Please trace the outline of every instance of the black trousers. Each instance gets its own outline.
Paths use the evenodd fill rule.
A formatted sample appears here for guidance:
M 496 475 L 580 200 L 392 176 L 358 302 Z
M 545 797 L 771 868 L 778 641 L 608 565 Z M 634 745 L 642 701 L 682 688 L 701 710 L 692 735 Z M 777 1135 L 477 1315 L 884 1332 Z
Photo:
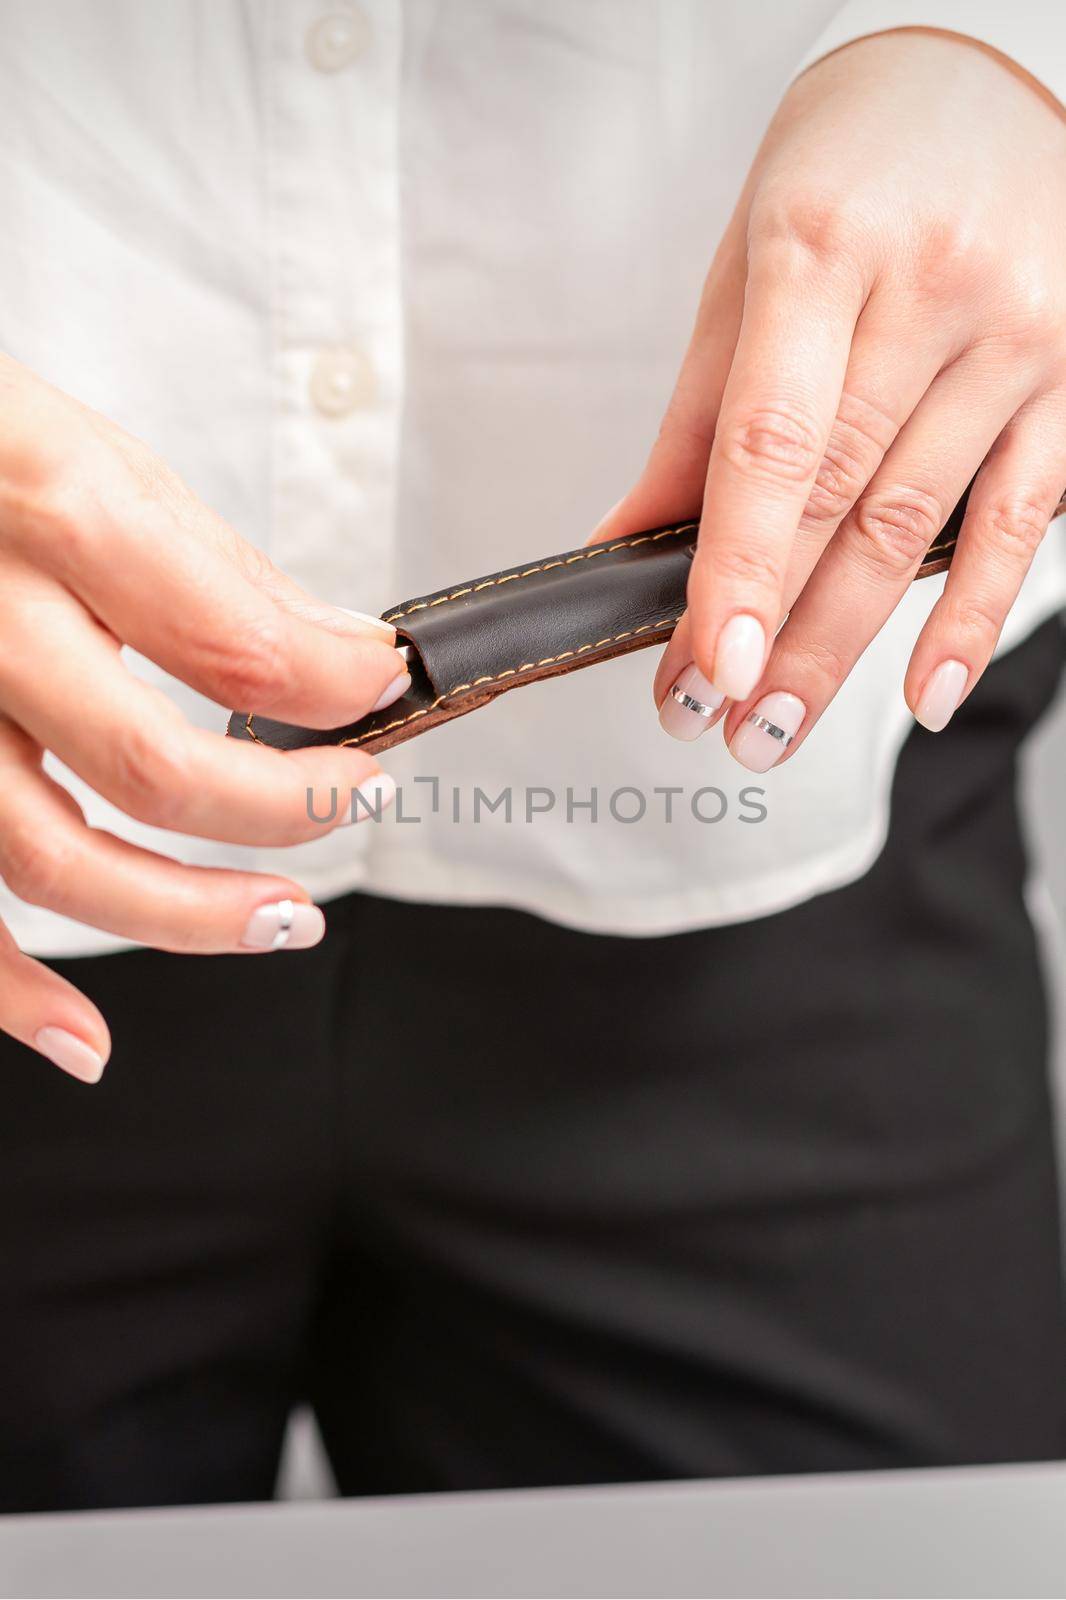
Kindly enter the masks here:
M 430 908 L 352 897 L 333 906 L 323 947 L 269 959 L 178 958 L 145 951 L 63 964 L 112 1018 L 117 1048 L 101 1087 L 87 1091 L 7 1040 L 0 1049 L 0 1505 L 4 1511 L 269 1497 L 288 1411 L 303 1398 L 313 1403 L 343 1492 L 386 1492 L 1048 1458 L 1062 1452 L 1064 1322 L 1042 983 L 1022 896 L 1024 864 L 1013 800 L 1016 745 L 1054 691 L 1063 647 L 1052 624 L 994 667 L 948 733 L 912 736 L 898 767 L 890 844 L 866 879 L 773 919 L 648 941 L 584 936 L 512 911 Z

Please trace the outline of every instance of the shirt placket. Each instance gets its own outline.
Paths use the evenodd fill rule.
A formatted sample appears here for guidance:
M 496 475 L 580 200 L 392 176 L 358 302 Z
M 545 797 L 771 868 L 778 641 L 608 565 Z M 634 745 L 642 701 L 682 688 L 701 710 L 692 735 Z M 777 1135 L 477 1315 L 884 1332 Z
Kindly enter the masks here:
M 265 222 L 270 279 L 271 497 L 270 553 L 275 562 L 322 600 L 370 612 L 386 604 L 391 571 L 403 363 L 399 270 L 398 122 L 401 7 L 390 0 L 277 1 L 270 10 L 263 107 L 266 161 Z

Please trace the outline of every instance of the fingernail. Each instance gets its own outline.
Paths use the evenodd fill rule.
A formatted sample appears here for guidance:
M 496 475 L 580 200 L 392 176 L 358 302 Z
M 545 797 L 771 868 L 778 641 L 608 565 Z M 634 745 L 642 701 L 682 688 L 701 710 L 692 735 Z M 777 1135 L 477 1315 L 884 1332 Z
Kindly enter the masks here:
M 711 718 L 723 703 L 725 696 L 717 691 L 692 663 L 679 676 L 663 701 L 659 714 L 660 726 L 675 739 L 687 741 L 695 740 L 709 727 Z
M 404 694 L 410 686 L 412 680 L 409 672 L 403 671 L 395 677 L 385 689 L 371 708 L 373 713 L 384 709 L 391 705 Z
M 595 542 L 603 529 L 610 523 L 624 502 L 626 496 L 623 496 L 599 520 L 586 540 L 587 545 Z
M 395 636 L 395 630 L 394 626 L 380 618 L 345 607 L 336 607 L 335 609 L 370 629 L 385 635 L 390 643 Z
M 92 1084 L 100 1081 L 106 1061 L 98 1052 L 83 1040 L 64 1029 L 54 1026 L 47 1026 L 40 1029 L 34 1037 L 34 1043 L 39 1052 L 64 1071 L 83 1082 Z
M 763 670 L 766 651 L 766 639 L 764 629 L 756 617 L 746 614 L 740 614 L 733 617 L 724 625 L 719 636 L 714 663 L 713 679 L 715 686 L 725 698 L 742 701 L 753 691 Z
M 959 705 L 968 680 L 969 670 L 965 664 L 956 660 L 948 660 L 937 667 L 926 681 L 915 711 L 916 720 L 929 731 L 938 732 L 944 729 Z
M 805 703 L 792 693 L 777 691 L 763 697 L 748 714 L 734 734 L 730 744 L 730 750 L 735 759 L 748 770 L 758 773 L 765 773 L 780 759 L 801 727 L 806 713 Z
M 241 942 L 243 948 L 259 951 L 270 951 L 284 949 L 305 949 L 318 944 L 325 933 L 325 918 L 317 906 L 286 899 L 260 906 L 251 914 Z
M 396 782 L 387 772 L 377 772 L 370 777 L 361 785 L 351 790 L 349 811 L 342 825 L 349 825 L 372 819 L 377 820 L 392 803 L 396 793 Z

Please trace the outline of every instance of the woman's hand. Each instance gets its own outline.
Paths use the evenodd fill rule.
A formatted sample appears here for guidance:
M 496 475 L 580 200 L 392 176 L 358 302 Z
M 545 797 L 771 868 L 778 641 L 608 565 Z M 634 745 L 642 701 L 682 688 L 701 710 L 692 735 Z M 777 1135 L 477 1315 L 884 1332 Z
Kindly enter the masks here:
M 689 587 L 689 610 L 663 657 L 654 688 L 663 726 L 679 738 L 695 738 L 729 706 L 724 730 L 737 759 L 759 772 L 799 746 L 906 591 L 926 550 L 977 473 L 948 582 L 914 648 L 905 685 L 906 701 L 926 728 L 940 730 L 987 666 L 1002 626 L 1066 482 L 1066 121 L 1042 91 L 994 54 L 956 37 L 905 30 L 863 40 L 822 61 L 793 85 L 774 118 L 708 276 L 694 334 L 657 441 L 641 479 L 593 536 L 604 539 L 692 515 L 703 502 L 701 536 Z
M 0 876 L 18 896 L 109 932 L 167 950 L 207 953 L 306 947 L 319 941 L 324 919 L 297 884 L 281 877 L 187 867 L 88 826 L 72 797 L 41 771 L 45 748 L 130 816 L 160 828 L 247 845 L 284 845 L 321 835 L 331 789 L 338 791 L 337 822 L 367 813 L 349 794 L 357 787 L 372 808 L 391 798 L 391 783 L 367 755 L 333 747 L 282 754 L 209 734 L 190 725 L 166 696 L 131 676 L 119 653 L 125 643 L 225 707 L 236 706 L 320 727 L 341 725 L 402 694 L 408 678 L 390 627 L 318 606 L 207 508 L 139 442 L 10 361 L 0 357 Z M 0 924 L 0 1027 L 87 1081 L 98 1079 L 110 1048 L 106 1024 L 90 1001 L 51 971 L 23 954 Z M 309 808 L 309 788 L 323 797 Z

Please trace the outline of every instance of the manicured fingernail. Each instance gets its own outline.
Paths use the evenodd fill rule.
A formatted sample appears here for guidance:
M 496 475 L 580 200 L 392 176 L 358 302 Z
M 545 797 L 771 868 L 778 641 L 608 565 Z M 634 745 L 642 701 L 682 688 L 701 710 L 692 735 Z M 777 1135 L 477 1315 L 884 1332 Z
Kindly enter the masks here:
M 805 703 L 792 693 L 777 691 L 763 697 L 748 714 L 734 734 L 730 744 L 730 750 L 735 759 L 748 770 L 758 773 L 765 773 L 780 759 L 801 727 L 806 713 Z
M 733 617 L 724 625 L 719 636 L 714 662 L 713 679 L 715 686 L 725 697 L 736 700 L 745 699 L 754 689 L 762 673 L 766 651 L 766 638 L 764 629 L 758 619 L 748 614 L 740 614 Z
M 40 1052 L 62 1070 L 83 1082 L 92 1084 L 100 1081 L 106 1061 L 98 1052 L 83 1040 L 64 1029 L 54 1026 L 47 1026 L 40 1029 L 34 1037 L 34 1044 Z
M 348 813 L 342 825 L 348 825 L 372 819 L 378 820 L 394 800 L 396 792 L 395 780 L 388 773 L 378 772 L 369 777 L 362 785 L 351 790 Z
M 938 732 L 944 729 L 959 705 L 968 680 L 969 670 L 965 664 L 956 660 L 950 660 L 940 664 L 932 673 L 924 686 L 915 711 L 916 720 L 929 731 Z
M 384 634 L 388 639 L 390 643 L 395 636 L 395 630 L 394 626 L 380 618 L 345 607 L 336 607 L 335 609 L 370 629 Z
M 410 672 L 404 671 L 397 675 L 385 689 L 371 708 L 373 712 L 381 711 L 391 705 L 404 694 L 411 684 Z
M 660 726 L 674 738 L 685 741 L 695 740 L 708 728 L 712 717 L 726 698 L 712 686 L 692 663 L 679 676 L 663 701 L 659 714 Z
M 586 544 L 594 543 L 601 532 L 615 516 L 626 497 L 622 496 L 600 519 L 586 540 Z
M 286 899 L 260 906 L 251 915 L 241 941 L 242 947 L 255 951 L 295 950 L 308 948 L 318 944 L 325 933 L 325 920 L 322 912 L 315 906 Z

